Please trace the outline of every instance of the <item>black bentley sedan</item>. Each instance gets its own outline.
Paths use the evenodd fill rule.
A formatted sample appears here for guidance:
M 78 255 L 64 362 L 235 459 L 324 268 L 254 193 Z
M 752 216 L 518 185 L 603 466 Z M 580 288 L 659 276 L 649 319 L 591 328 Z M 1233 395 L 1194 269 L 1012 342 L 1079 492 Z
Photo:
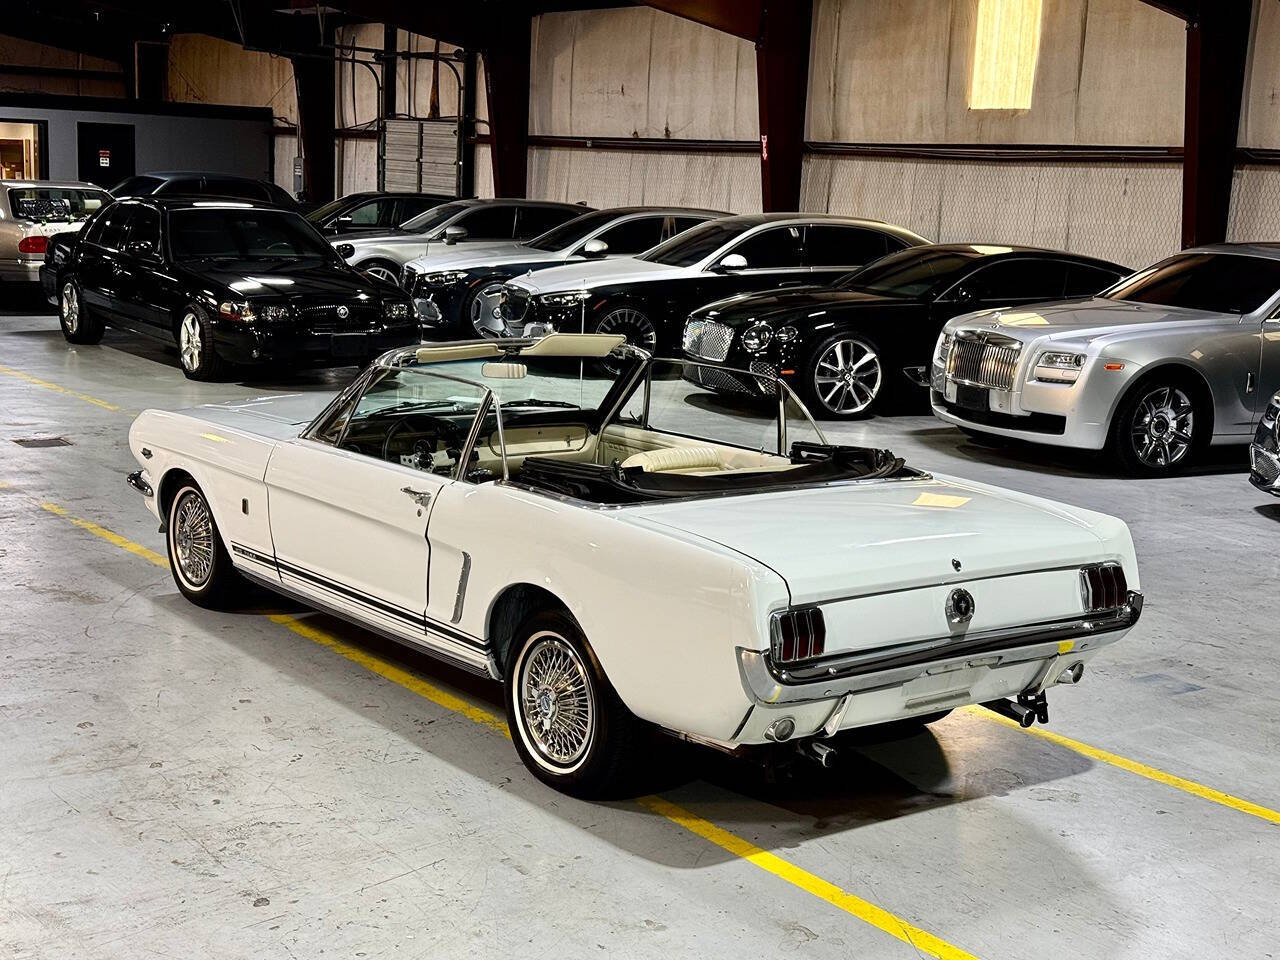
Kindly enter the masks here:
M 220 378 L 231 364 L 257 364 L 273 361 L 295 367 L 358 364 L 390 348 L 418 341 L 420 328 L 407 296 L 396 287 L 365 276 L 344 263 L 331 246 L 300 214 L 250 202 L 160 197 L 116 202 L 99 211 L 63 252 L 54 276 L 41 277 L 46 289 L 55 288 L 62 331 L 69 343 L 88 344 L 100 341 L 107 326 L 125 328 L 176 343 L 184 373 L 197 381 Z
M 626 334 L 630 342 L 647 349 L 678 348 L 683 322 L 693 308 L 728 295 L 786 287 L 829 283 L 853 269 L 893 252 L 928 242 L 909 230 L 879 221 L 820 214 L 773 213 L 720 218 L 693 227 L 637 257 L 569 264 L 540 271 L 505 284 L 499 309 L 506 335 L 535 335 L 555 330 Z
M 783 377 L 814 414 L 829 418 L 862 417 L 919 393 L 941 327 L 952 317 L 977 310 L 1091 296 L 1131 272 L 1128 268 L 1102 260 L 1039 248 L 976 244 L 938 244 L 908 248 L 848 275 L 832 285 L 734 297 L 707 304 L 691 314 L 684 327 L 683 350 L 690 359 Z M 754 393 L 753 379 L 690 364 L 686 374 L 708 388 L 731 393 Z

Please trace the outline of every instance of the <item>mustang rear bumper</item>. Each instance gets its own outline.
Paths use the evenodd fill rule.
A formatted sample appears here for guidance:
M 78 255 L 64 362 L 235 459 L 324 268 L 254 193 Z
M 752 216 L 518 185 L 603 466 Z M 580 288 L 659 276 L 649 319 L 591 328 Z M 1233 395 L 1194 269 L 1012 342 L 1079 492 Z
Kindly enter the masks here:
M 753 704 L 766 707 L 809 703 L 899 687 L 920 679 L 982 668 L 996 669 L 1062 657 L 1066 668 L 1073 655 L 1089 654 L 1116 640 L 1140 619 L 1143 595 L 1130 590 L 1124 605 L 1112 613 L 1024 625 L 967 636 L 949 637 L 867 652 L 835 655 L 787 670 L 776 669 L 766 652 L 738 648 L 739 669 L 745 691 Z

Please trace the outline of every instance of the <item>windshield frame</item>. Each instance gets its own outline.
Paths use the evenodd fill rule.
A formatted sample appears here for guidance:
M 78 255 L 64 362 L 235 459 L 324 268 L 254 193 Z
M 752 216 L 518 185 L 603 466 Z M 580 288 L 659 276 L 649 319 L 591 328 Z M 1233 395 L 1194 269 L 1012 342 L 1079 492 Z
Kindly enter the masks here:
M 730 247 L 741 242 L 754 231 L 776 225 L 771 222 L 740 224 L 741 229 L 726 237 L 718 246 L 697 260 L 688 263 L 674 264 L 657 258 L 663 249 L 674 249 L 698 239 L 694 234 L 714 230 L 724 230 L 726 218 L 712 218 L 678 233 L 648 250 L 636 255 L 634 259 L 650 262 L 676 269 L 694 269 L 703 271 Z M 784 224 L 781 220 L 777 225 Z
M 918 245 L 900 250 L 873 261 L 837 279 L 832 285 L 833 289 L 850 292 L 859 292 L 895 299 L 922 302 L 937 300 L 967 278 L 977 265 L 993 261 L 991 257 L 975 252 L 965 254 L 955 250 L 938 250 L 930 245 Z M 959 266 L 943 274 L 934 273 L 932 282 L 922 291 L 913 294 L 864 286 L 855 281 L 866 272 L 893 266 L 900 261 L 926 261 L 931 254 L 936 260 L 949 256 L 958 259 Z
M 447 227 L 453 220 L 476 205 L 460 200 L 455 200 L 436 205 L 399 225 L 395 230 L 412 233 L 423 234 Z M 453 208 L 452 212 L 439 221 L 431 221 L 431 215 L 445 207 Z M 427 224 L 430 220 L 430 225 L 421 227 L 415 226 L 420 221 Z
M 522 245 L 546 252 L 553 252 L 569 251 L 581 245 L 616 222 L 621 222 L 626 215 L 607 210 L 595 210 L 587 212 L 553 227 L 543 233 L 525 241 L 519 241 Z M 593 219 L 597 222 L 584 233 L 579 232 L 574 234 L 574 238 L 568 242 L 559 244 L 553 247 L 541 246 L 539 242 L 555 234 L 565 232 L 569 227 L 588 219 Z
M 1148 300 L 1130 300 L 1112 294 L 1120 288 L 1141 282 L 1155 275 L 1161 268 L 1182 260 L 1197 258 L 1219 258 L 1239 256 L 1259 260 L 1272 260 L 1276 259 L 1242 251 L 1238 253 L 1224 250 L 1203 250 L 1189 249 L 1180 251 L 1153 264 L 1123 277 L 1094 296 L 1114 302 L 1174 310 L 1190 310 L 1202 313 L 1217 314 L 1242 320 L 1261 314 L 1272 315 L 1280 306 L 1280 286 L 1250 310 L 1237 312 L 1229 309 L 1199 307 L 1164 303 Z

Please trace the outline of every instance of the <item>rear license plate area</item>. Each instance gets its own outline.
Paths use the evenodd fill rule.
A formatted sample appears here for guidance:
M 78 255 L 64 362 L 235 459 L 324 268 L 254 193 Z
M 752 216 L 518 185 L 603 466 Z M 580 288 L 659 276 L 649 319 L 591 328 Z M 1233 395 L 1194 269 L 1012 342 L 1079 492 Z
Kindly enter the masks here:
M 364 333 L 352 333 L 350 334 L 336 334 L 331 337 L 331 352 L 336 357 L 362 357 L 368 352 L 368 336 Z

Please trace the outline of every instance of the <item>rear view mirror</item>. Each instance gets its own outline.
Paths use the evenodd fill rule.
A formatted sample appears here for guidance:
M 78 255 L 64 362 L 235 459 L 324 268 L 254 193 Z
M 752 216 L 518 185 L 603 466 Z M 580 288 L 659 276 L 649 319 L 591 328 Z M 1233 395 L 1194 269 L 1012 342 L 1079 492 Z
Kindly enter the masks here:
M 732 253 L 727 255 L 717 263 L 715 269 L 720 272 L 730 272 L 745 269 L 748 265 L 746 258 L 740 254 Z
M 587 242 L 584 246 L 582 252 L 584 256 L 589 259 L 598 259 L 606 257 L 609 249 L 608 244 L 599 238 L 595 238 Z
M 465 239 L 468 235 L 468 231 L 465 227 L 454 225 L 446 228 L 444 232 L 444 242 L 451 245 Z
M 523 379 L 527 373 L 527 365 L 516 362 L 505 362 L 491 361 L 483 364 L 481 368 L 481 375 L 487 379 Z

